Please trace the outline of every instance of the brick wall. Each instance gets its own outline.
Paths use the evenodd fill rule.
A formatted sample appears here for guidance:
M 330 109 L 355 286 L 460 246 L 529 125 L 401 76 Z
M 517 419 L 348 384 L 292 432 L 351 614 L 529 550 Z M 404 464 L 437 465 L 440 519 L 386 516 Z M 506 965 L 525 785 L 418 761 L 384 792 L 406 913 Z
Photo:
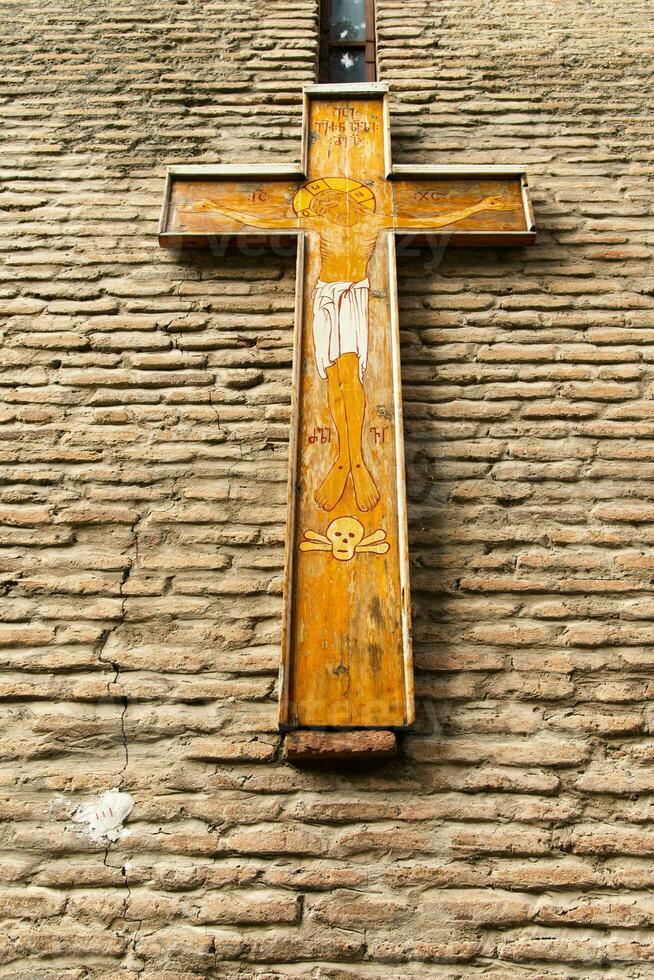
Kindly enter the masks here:
M 528 251 L 405 256 L 399 267 L 419 721 L 400 762 L 374 772 L 314 773 L 289 768 L 277 757 L 276 698 L 294 275 L 294 260 L 165 253 L 154 242 L 166 162 L 295 159 L 298 152 L 301 84 L 313 80 L 316 39 L 313 0 L 152 0 L 143 4 L 22 0 L 3 5 L 0 323 L 3 336 L 0 477 L 2 811 L 0 977 L 48 980 L 189 980 L 194 977 L 423 978 L 654 978 L 654 822 L 651 744 L 654 594 L 654 276 L 652 272 L 651 40 L 646 0 L 522 0 L 509 4 L 380 0 L 380 77 L 391 82 L 396 161 L 527 163 L 540 227 L 539 245 Z M 117 841 L 94 840 L 81 816 L 108 789 L 120 789 L 136 802 Z

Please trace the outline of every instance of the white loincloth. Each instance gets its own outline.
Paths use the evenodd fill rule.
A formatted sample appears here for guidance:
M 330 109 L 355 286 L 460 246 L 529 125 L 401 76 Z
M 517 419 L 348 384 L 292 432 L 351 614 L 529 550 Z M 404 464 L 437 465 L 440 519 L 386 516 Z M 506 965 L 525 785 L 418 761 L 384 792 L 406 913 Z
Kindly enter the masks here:
M 359 357 L 359 375 L 361 380 L 366 369 L 368 348 L 368 300 L 370 284 L 367 278 L 355 283 L 317 281 L 313 294 L 313 336 L 317 369 L 321 378 L 326 379 L 326 371 L 342 354 L 353 353 Z

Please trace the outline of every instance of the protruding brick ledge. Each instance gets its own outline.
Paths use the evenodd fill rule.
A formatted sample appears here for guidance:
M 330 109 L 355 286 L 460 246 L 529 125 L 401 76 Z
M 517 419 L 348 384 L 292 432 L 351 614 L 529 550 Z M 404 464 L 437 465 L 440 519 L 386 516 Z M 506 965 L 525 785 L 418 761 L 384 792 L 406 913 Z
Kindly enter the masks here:
M 287 733 L 284 743 L 284 757 L 288 762 L 309 764 L 343 762 L 375 762 L 394 757 L 397 753 L 397 740 L 394 732 L 383 730 L 359 730 L 337 731 L 300 730 Z

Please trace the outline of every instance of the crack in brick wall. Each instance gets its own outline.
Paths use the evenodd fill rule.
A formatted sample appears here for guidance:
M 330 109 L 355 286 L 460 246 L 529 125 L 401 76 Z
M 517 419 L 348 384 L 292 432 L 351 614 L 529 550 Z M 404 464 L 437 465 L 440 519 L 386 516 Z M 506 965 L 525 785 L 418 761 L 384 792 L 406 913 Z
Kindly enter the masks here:
M 527 0 L 483 6 L 470 0 L 378 2 L 380 76 L 391 83 L 394 159 L 404 163 L 525 163 L 541 232 L 533 250 L 403 255 L 399 275 L 418 718 L 399 761 L 369 773 L 295 770 L 281 762 L 276 717 L 295 269 L 292 257 L 164 253 L 155 241 L 165 163 L 297 160 L 303 83 L 314 80 L 317 6 L 313 1 L 19 2 L 3 7 L 0 319 L 2 338 L 0 425 L 2 822 L 0 976 L 20 980 L 184 980 L 201 977 L 399 980 L 406 977 L 586 980 L 654 977 L 651 729 L 654 510 L 651 30 L 644 0 Z M 123 836 L 107 847 L 71 827 L 71 809 L 117 786 L 136 800 Z

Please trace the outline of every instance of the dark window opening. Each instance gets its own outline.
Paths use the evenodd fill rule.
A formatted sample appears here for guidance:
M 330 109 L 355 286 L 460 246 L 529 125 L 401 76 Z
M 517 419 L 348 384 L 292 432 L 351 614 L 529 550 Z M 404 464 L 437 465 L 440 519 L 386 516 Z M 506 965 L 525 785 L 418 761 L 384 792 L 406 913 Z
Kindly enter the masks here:
M 376 81 L 376 58 L 374 8 L 374 0 L 321 0 L 321 26 L 319 80 L 323 82 L 343 83 Z

